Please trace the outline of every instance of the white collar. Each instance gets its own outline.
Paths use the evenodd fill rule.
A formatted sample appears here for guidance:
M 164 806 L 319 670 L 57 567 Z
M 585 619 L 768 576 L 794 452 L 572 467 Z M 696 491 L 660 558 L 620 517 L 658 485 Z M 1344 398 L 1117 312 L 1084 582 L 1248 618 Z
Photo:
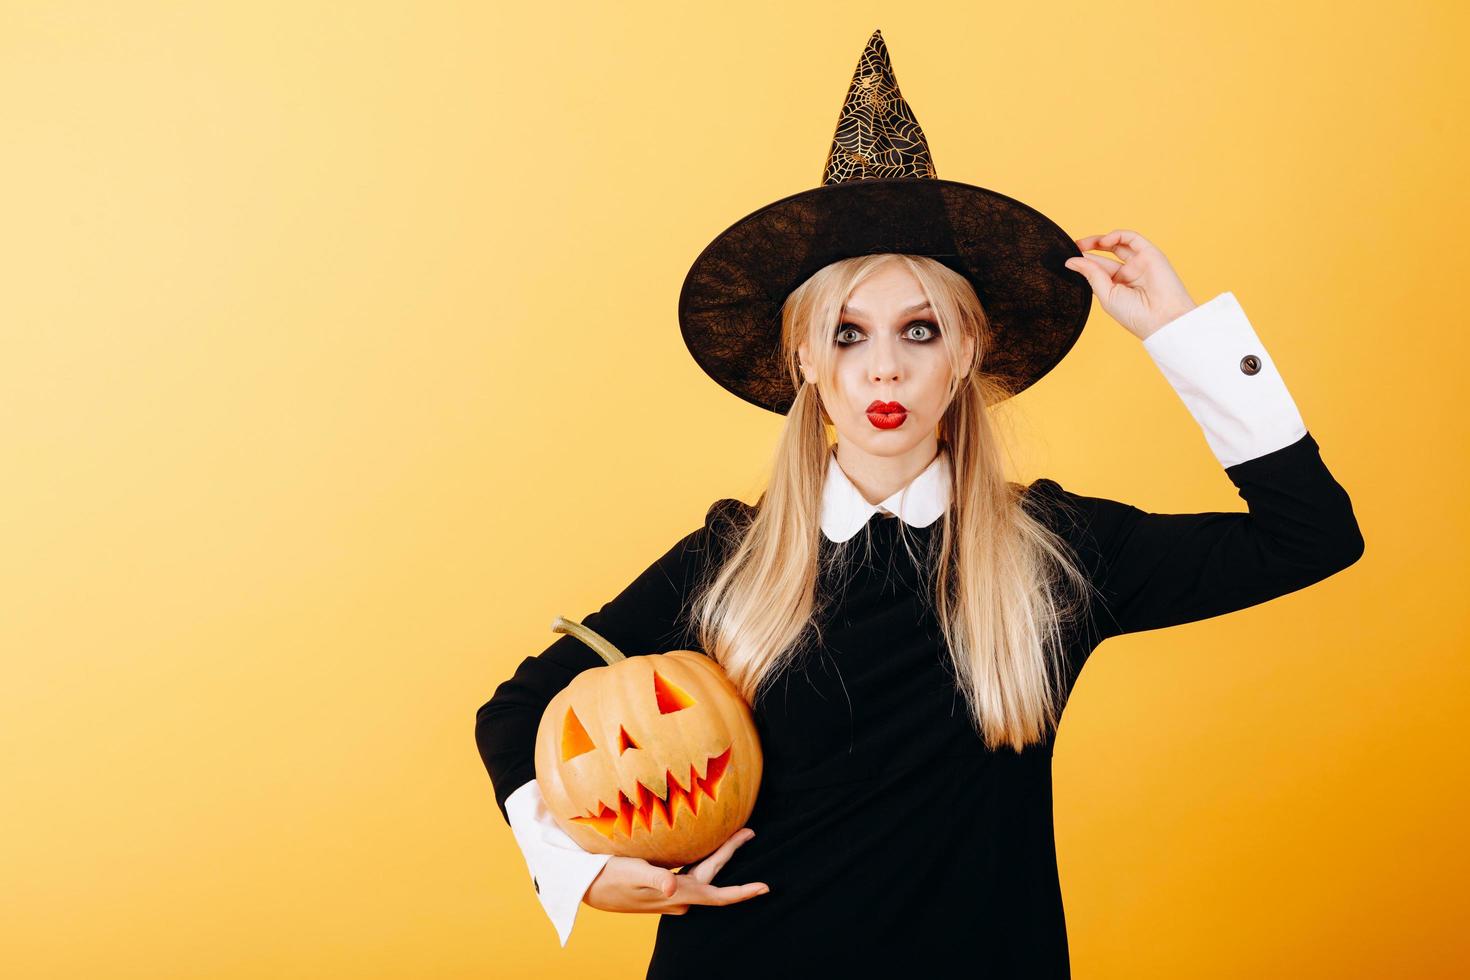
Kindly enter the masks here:
M 913 527 L 926 527 L 941 517 L 948 506 L 950 480 L 948 454 L 942 449 L 925 469 L 906 485 L 878 504 L 869 503 L 838 464 L 834 447 L 829 454 L 829 463 L 823 489 L 821 525 L 823 533 L 833 542 L 847 541 L 863 528 L 875 513 L 884 512 L 894 514 Z

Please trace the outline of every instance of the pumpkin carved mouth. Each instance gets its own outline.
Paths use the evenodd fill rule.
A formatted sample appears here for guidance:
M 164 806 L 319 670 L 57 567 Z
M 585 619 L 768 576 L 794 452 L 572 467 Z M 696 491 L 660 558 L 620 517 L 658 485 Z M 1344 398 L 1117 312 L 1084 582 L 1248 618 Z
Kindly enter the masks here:
M 682 780 L 671 770 L 666 770 L 665 779 L 666 798 L 638 781 L 636 803 L 620 790 L 616 808 L 598 800 L 599 810 L 589 810 L 587 815 L 570 817 L 573 822 L 591 827 L 609 839 L 618 834 L 631 838 L 636 828 L 653 831 L 655 820 L 672 829 L 677 820 L 680 807 L 687 808 L 692 816 L 698 817 L 701 796 L 714 801 L 730 761 L 731 747 L 723 752 L 706 760 L 706 774 L 701 778 L 695 766 L 691 765 L 687 780 Z

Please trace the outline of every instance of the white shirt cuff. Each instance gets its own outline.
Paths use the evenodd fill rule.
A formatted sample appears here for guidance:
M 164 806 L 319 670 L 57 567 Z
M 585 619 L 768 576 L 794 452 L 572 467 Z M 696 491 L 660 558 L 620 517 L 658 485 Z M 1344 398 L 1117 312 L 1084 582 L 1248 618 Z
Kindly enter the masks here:
M 1293 444 L 1307 433 L 1303 420 L 1272 359 L 1246 317 L 1233 293 L 1227 291 L 1158 328 L 1141 342 L 1202 429 L 1209 447 L 1223 466 L 1228 467 Z
M 554 822 L 536 779 L 532 779 L 511 793 L 505 803 L 513 835 L 522 850 L 541 904 L 554 925 L 562 947 L 566 947 L 583 895 L 612 855 L 591 853 L 582 848 Z

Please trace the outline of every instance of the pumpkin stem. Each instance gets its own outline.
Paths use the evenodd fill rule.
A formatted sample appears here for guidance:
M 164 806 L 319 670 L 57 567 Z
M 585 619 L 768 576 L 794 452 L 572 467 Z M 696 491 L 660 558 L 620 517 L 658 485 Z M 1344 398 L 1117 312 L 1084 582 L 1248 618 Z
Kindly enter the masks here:
M 597 633 L 579 622 L 558 615 L 554 620 L 551 629 L 555 632 L 570 634 L 575 636 L 597 653 L 610 665 L 626 659 L 625 655 L 618 650 L 613 644 Z

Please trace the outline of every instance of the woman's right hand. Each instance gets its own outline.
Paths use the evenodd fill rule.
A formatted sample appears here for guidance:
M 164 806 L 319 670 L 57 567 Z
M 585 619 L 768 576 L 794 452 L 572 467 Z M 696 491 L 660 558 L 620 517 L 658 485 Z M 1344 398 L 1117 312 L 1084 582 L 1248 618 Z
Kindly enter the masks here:
M 764 882 L 753 882 L 741 885 L 717 886 L 710 884 L 713 877 L 727 862 L 737 848 L 755 835 L 752 829 L 744 827 L 734 833 L 717 849 L 697 864 L 679 873 L 650 864 L 642 859 L 615 855 L 609 859 L 583 895 L 583 903 L 605 911 L 658 913 L 683 915 L 691 905 L 728 905 L 767 893 L 770 889 Z

